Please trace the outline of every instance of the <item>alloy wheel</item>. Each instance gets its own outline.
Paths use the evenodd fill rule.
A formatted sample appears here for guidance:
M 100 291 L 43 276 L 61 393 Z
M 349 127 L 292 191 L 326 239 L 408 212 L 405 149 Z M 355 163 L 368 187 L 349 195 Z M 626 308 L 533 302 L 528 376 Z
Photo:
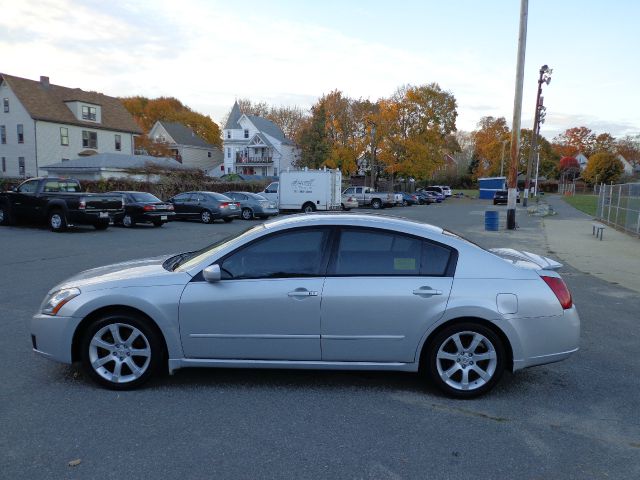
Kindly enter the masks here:
M 206 211 L 201 212 L 201 221 L 206 224 L 211 223 L 211 214 L 208 210 L 204 210 Z
M 91 339 L 89 346 L 89 361 L 94 371 L 105 380 L 116 384 L 133 382 L 141 377 L 148 370 L 151 360 L 151 347 L 148 339 L 140 330 L 131 325 L 124 323 L 111 323 L 98 330 Z
M 472 331 L 461 331 L 453 334 L 446 338 L 440 345 L 436 354 L 436 363 L 437 373 L 442 381 L 451 388 L 458 391 L 469 391 L 481 388 L 490 382 L 496 372 L 498 361 L 498 355 L 492 342 L 487 337 L 480 333 Z

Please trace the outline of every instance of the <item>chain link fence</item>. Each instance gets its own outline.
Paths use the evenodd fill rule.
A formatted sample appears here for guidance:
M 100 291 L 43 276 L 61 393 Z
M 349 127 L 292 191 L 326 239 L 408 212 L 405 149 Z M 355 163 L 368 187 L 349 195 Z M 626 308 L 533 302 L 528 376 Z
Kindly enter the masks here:
M 629 184 L 609 185 L 601 185 L 599 193 L 599 197 L 597 211 L 597 216 L 600 221 L 632 234 L 640 235 L 640 183 L 627 183 Z

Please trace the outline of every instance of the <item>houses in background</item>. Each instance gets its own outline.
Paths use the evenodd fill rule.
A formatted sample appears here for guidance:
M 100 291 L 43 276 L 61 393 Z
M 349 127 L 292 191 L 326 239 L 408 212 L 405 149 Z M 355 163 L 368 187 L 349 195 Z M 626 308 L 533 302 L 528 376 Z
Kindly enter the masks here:
M 636 174 L 634 173 L 639 173 L 635 167 L 627 160 L 621 154 L 617 154 L 616 157 L 623 165 L 623 171 L 624 175 L 630 176 Z M 580 152 L 575 157 L 579 164 L 581 171 L 584 171 L 587 165 L 589 160 L 584 154 Z
M 188 127 L 179 123 L 161 121 L 157 121 L 149 132 L 148 136 L 153 142 L 165 144 L 171 150 L 174 157 L 177 161 L 186 167 L 202 169 L 211 176 L 222 176 L 225 172 L 223 162 L 223 154 L 219 147 L 208 143 Z
M 119 99 L 96 92 L 92 92 L 51 84 L 48 77 L 43 76 L 37 81 L 4 74 L 0 74 L 0 167 L 0 177 L 29 177 L 44 174 L 46 166 L 97 153 L 133 154 L 135 136 L 143 133 Z
M 274 122 L 262 117 L 243 114 L 237 102 L 235 102 L 223 131 L 223 142 L 224 164 L 225 174 L 234 173 L 250 175 L 277 176 L 282 171 L 292 167 L 299 154 L 299 149 L 293 141 L 285 137 L 283 132 Z

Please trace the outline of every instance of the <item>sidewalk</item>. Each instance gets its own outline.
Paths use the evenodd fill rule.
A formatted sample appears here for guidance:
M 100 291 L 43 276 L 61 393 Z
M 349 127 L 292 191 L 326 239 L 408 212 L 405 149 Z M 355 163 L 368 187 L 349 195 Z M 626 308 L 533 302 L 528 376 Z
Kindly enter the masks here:
M 543 218 L 543 224 L 549 250 L 556 256 L 580 271 L 590 274 L 612 283 L 616 283 L 622 286 L 640 293 L 640 239 L 617 231 L 609 226 L 605 229 L 602 242 L 592 235 L 592 228 L 593 218 L 575 209 L 563 201 L 559 195 L 548 195 L 546 200 L 558 214 Z

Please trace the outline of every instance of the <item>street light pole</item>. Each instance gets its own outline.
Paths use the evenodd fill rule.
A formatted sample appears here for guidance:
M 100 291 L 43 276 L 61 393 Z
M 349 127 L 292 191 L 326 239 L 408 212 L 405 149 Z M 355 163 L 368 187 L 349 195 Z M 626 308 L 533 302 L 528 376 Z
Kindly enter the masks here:
M 528 0 L 521 0 L 517 63 L 516 74 L 516 84 L 515 88 L 510 155 L 510 164 L 508 181 L 507 224 L 507 229 L 513 230 L 517 227 L 515 221 L 516 215 L 517 179 L 517 171 L 519 150 L 521 117 L 523 84 L 527 29 L 528 5 Z
M 534 120 L 530 145 L 530 149 L 525 180 L 525 185 L 523 203 L 522 207 L 527 207 L 527 202 L 529 194 L 530 188 L 531 173 L 533 161 L 535 157 L 535 153 L 537 148 L 537 143 L 540 125 L 540 114 L 543 107 L 541 94 L 542 92 L 542 84 L 545 83 L 550 84 L 552 70 L 547 65 L 543 65 L 540 69 L 539 73 L 538 86 L 536 98 L 536 103 L 534 116 Z

